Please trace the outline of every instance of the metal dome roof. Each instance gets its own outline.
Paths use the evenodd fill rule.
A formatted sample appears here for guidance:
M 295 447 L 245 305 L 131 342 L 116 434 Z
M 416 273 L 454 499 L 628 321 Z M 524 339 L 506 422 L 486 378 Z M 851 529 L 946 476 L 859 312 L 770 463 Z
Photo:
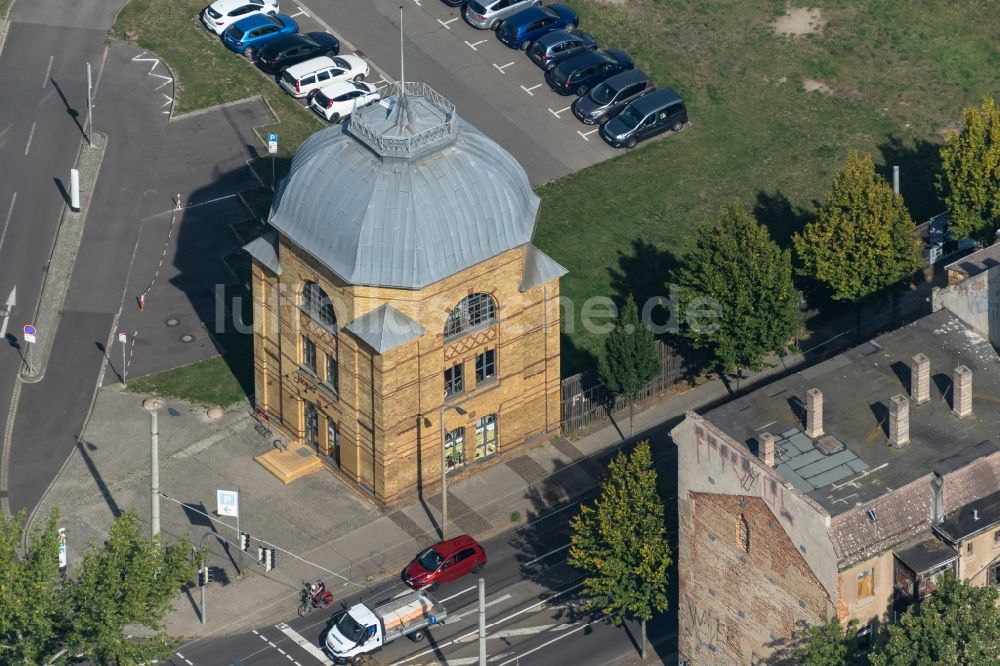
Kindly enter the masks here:
M 351 284 L 419 289 L 531 240 L 540 199 L 532 191 L 524 170 L 508 152 L 455 114 L 454 106 L 423 83 L 405 83 L 405 97 L 398 82 L 383 91 L 383 103 L 355 110 L 349 123 L 324 129 L 307 138 L 294 156 L 289 174 L 280 184 L 271 211 L 270 224 Z

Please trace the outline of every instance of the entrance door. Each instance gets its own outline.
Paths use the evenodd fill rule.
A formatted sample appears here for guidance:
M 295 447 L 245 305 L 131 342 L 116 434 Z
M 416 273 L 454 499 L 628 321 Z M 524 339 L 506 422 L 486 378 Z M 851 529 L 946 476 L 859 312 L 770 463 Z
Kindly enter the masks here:
M 316 407 L 312 402 L 305 401 L 304 405 L 305 417 L 305 438 L 307 443 L 314 447 L 318 447 L 319 441 L 319 435 L 318 412 Z
M 327 417 L 327 435 L 328 455 L 339 469 L 341 466 L 340 453 L 339 430 L 335 421 L 331 418 Z

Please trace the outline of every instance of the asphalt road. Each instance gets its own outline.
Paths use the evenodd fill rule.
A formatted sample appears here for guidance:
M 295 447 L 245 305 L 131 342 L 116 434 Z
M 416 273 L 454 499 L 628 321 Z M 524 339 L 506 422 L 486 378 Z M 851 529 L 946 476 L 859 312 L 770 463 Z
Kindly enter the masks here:
M 508 150 L 524 167 L 534 187 L 617 155 L 615 151 L 596 135 L 596 128 L 582 125 L 568 109 L 575 97 L 564 97 L 552 92 L 544 82 L 541 70 L 521 51 L 512 50 L 501 43 L 492 31 L 476 30 L 464 22 L 457 8 L 451 8 L 436 0 L 406 0 L 405 4 L 394 0 L 309 0 L 308 4 L 288 2 L 281 9 L 295 15 L 297 7 L 324 20 L 364 56 L 397 79 L 400 74 L 399 6 L 404 4 L 405 79 L 425 82 L 456 105 L 458 113 Z
M 581 574 L 566 563 L 570 530 L 567 522 L 579 507 L 575 502 L 528 525 L 483 542 L 490 561 L 483 574 L 486 582 L 487 652 L 489 663 L 499 665 L 606 664 L 636 651 L 633 636 L 638 636 L 638 627 L 614 628 L 597 616 L 581 612 L 579 594 L 582 583 Z M 319 648 L 333 610 L 316 610 L 310 616 L 286 618 L 242 634 L 218 639 L 201 639 L 182 646 L 168 663 L 177 666 L 231 665 L 256 666 L 287 664 L 306 666 L 330 663 Z M 398 666 L 446 663 L 454 666 L 478 663 L 478 602 L 474 575 L 442 586 L 433 594 L 449 609 L 446 624 L 431 629 L 427 640 L 418 644 L 402 637 L 374 655 L 375 663 Z M 337 610 L 362 600 L 373 605 L 409 590 L 397 579 L 392 579 L 354 596 L 338 599 Z M 663 642 L 676 624 L 674 613 L 668 613 L 650 625 L 650 639 L 662 643 L 663 659 L 673 653 L 669 641 Z M 211 586 L 208 592 L 209 618 L 211 614 Z M 330 584 L 335 594 L 344 587 Z
M 70 172 L 84 136 L 82 126 L 86 116 L 86 61 L 99 66 L 104 38 L 119 3 L 96 0 L 35 0 L 15 3 L 0 63 L 0 90 L 5 91 L 0 109 L 0 164 L 4 164 L 0 186 L 0 308 L 16 286 L 16 304 L 7 322 L 7 342 L 0 354 L 0 434 L 7 430 L 11 394 L 22 362 L 21 350 L 11 343 L 20 339 L 22 326 L 32 322 L 62 209 Z M 27 505 L 7 488 L 0 488 L 15 509 Z M 47 441 L 31 441 L 35 458 L 39 451 L 47 451 Z M 12 469 L 4 470 L 8 479 L 21 476 L 10 473 Z M 39 331 L 39 335 L 54 335 L 55 331 Z

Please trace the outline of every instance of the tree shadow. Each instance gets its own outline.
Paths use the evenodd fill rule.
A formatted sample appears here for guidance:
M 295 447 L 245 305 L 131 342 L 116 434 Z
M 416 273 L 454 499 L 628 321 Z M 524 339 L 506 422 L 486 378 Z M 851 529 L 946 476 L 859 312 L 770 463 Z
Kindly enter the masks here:
M 632 239 L 631 244 L 631 254 L 618 253 L 618 269 L 610 268 L 611 285 L 617 295 L 616 302 L 623 303 L 628 295 L 632 295 L 641 312 L 648 301 L 655 297 L 669 298 L 668 284 L 680 264 L 678 257 L 668 250 L 664 250 L 642 239 Z
M 878 146 L 882 159 L 882 164 L 876 165 L 876 170 L 892 184 L 892 166 L 900 166 L 900 192 L 913 219 L 918 224 L 943 211 L 945 208 L 937 193 L 936 180 L 941 171 L 940 145 L 917 138 L 903 139 L 891 133 L 886 141 Z
M 752 212 L 756 219 L 768 229 L 772 238 L 780 248 L 792 248 L 792 236 L 802 230 L 814 217 L 813 212 L 793 204 L 787 196 L 778 189 L 773 194 L 763 191 L 758 192 Z M 818 206 L 819 202 L 813 201 L 814 207 Z
M 564 378 L 575 374 L 584 373 L 597 367 L 597 359 L 595 355 L 588 350 L 577 346 L 569 335 L 561 331 L 560 336 L 560 355 L 561 373 Z

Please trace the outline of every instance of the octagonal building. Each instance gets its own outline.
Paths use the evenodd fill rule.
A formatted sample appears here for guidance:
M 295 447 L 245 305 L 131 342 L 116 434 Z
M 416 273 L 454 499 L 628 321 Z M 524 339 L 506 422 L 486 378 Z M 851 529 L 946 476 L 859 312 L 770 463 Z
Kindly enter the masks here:
M 438 491 L 443 457 L 449 475 L 464 475 L 517 453 L 527 443 L 547 438 L 559 430 L 559 279 L 567 271 L 531 244 L 539 203 L 522 168 L 509 153 L 457 115 L 453 105 L 423 83 L 387 85 L 381 103 L 357 110 L 348 122 L 319 131 L 301 145 L 276 193 L 268 221 L 273 229 L 244 247 L 252 258 L 255 394 L 256 410 L 291 441 L 290 452 L 272 452 L 257 459 L 287 483 L 303 473 L 324 469 L 383 504 L 391 504 L 419 490 Z

